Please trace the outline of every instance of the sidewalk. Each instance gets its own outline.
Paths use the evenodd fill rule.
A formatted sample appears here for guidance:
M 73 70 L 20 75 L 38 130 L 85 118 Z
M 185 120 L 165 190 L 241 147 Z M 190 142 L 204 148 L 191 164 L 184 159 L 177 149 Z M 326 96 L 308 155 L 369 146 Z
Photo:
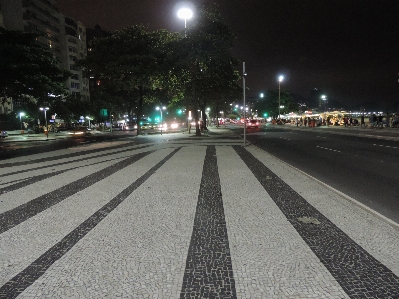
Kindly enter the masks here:
M 139 136 L 144 142 L 122 140 L 50 152 L 45 155 L 40 154 L 0 161 L 0 298 L 251 298 L 299 299 L 390 298 L 399 298 L 399 228 L 355 203 L 352 199 L 289 166 L 253 145 L 243 146 L 243 140 L 226 128 L 211 127 L 201 138 L 189 133 Z

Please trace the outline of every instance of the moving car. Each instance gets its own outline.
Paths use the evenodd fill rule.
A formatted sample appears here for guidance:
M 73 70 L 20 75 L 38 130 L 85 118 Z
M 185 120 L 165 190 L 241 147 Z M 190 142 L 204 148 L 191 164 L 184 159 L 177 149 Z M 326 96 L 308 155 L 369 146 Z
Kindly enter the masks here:
M 247 121 L 246 127 L 248 128 L 252 127 L 257 128 L 259 127 L 259 123 L 258 121 L 254 119 L 251 119 Z
M 86 127 L 76 127 L 72 129 L 71 129 L 69 133 L 68 134 L 72 135 L 74 137 L 81 137 L 92 134 L 91 133 L 91 129 L 90 129 Z
M 8 133 L 5 131 L 1 131 L 0 137 L 3 138 L 8 137 Z

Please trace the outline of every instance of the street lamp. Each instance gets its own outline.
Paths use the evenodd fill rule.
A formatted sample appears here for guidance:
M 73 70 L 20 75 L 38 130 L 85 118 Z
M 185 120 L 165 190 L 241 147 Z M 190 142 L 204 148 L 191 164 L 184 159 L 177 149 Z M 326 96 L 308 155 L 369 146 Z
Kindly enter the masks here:
M 324 117 L 327 124 L 328 125 L 329 125 L 328 120 L 327 122 L 326 109 L 327 97 L 324 95 L 322 95 L 321 98 L 323 102 L 324 112 Z
M 90 123 L 90 122 L 92 119 L 88 116 L 86 116 L 86 118 L 88 121 L 88 128 L 90 129 L 91 128 Z
M 281 82 L 282 82 L 284 77 L 283 76 L 279 76 L 279 111 L 278 109 L 279 113 L 279 119 L 280 117 L 280 88 Z
M 42 111 L 44 111 L 45 121 L 46 135 L 48 139 L 48 131 L 47 122 L 46 111 L 50 109 L 47 107 L 40 107 L 39 109 Z
M 160 116 L 161 128 L 161 134 L 162 136 L 163 122 L 162 110 L 166 110 L 166 107 L 165 106 L 161 107 L 157 106 L 156 109 L 157 110 L 161 111 L 160 112 Z
M 21 130 L 22 132 L 22 116 L 25 116 L 25 113 L 24 112 L 20 112 L 19 115 L 20 120 Z
M 245 85 L 245 78 L 247 75 L 246 71 L 245 70 L 245 62 L 243 62 L 243 98 L 244 116 L 244 148 L 246 145 L 246 108 L 245 110 L 246 104 Z
M 186 29 L 186 22 L 187 20 L 192 18 L 193 14 L 192 10 L 188 8 L 182 8 L 178 10 L 177 15 L 180 19 L 184 19 L 185 31 Z
M 327 98 L 325 95 L 322 95 L 321 97 L 324 103 L 323 102 L 324 106 L 324 112 L 326 112 L 326 108 Z

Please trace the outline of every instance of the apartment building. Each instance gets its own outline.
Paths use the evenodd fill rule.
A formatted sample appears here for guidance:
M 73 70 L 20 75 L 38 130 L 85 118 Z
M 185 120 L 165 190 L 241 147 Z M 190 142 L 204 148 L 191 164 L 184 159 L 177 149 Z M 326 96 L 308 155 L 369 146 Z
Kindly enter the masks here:
M 59 63 L 60 67 L 70 71 L 74 74 L 69 78 L 65 84 L 70 94 L 76 95 L 85 98 L 89 98 L 89 84 L 88 79 L 83 76 L 82 71 L 77 69 L 75 65 L 76 60 L 85 58 L 87 54 L 86 39 L 86 30 L 83 24 L 59 12 L 55 0 L 0 0 L 0 27 L 9 30 L 14 30 L 38 34 L 37 42 L 50 50 L 54 57 Z M 12 102 L 10 107 L 3 107 L 3 111 L 0 110 L 0 113 L 6 113 L 12 110 Z
M 63 48 L 62 53 L 65 53 L 62 57 L 62 67 L 72 72 L 72 76 L 67 80 L 66 84 L 71 94 L 82 97 L 80 99 L 89 99 L 89 80 L 82 70 L 78 69 L 75 64 L 78 59 L 83 59 L 87 56 L 86 33 L 86 29 L 82 23 L 60 13 L 61 19 L 61 35 L 63 38 Z

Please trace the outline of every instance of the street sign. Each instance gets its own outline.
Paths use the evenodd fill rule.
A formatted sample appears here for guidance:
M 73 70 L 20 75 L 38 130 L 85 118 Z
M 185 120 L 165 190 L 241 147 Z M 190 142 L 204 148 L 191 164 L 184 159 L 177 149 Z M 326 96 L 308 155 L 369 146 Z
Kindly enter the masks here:
M 108 113 L 107 109 L 101 109 L 100 112 L 100 116 L 104 117 L 108 117 Z

